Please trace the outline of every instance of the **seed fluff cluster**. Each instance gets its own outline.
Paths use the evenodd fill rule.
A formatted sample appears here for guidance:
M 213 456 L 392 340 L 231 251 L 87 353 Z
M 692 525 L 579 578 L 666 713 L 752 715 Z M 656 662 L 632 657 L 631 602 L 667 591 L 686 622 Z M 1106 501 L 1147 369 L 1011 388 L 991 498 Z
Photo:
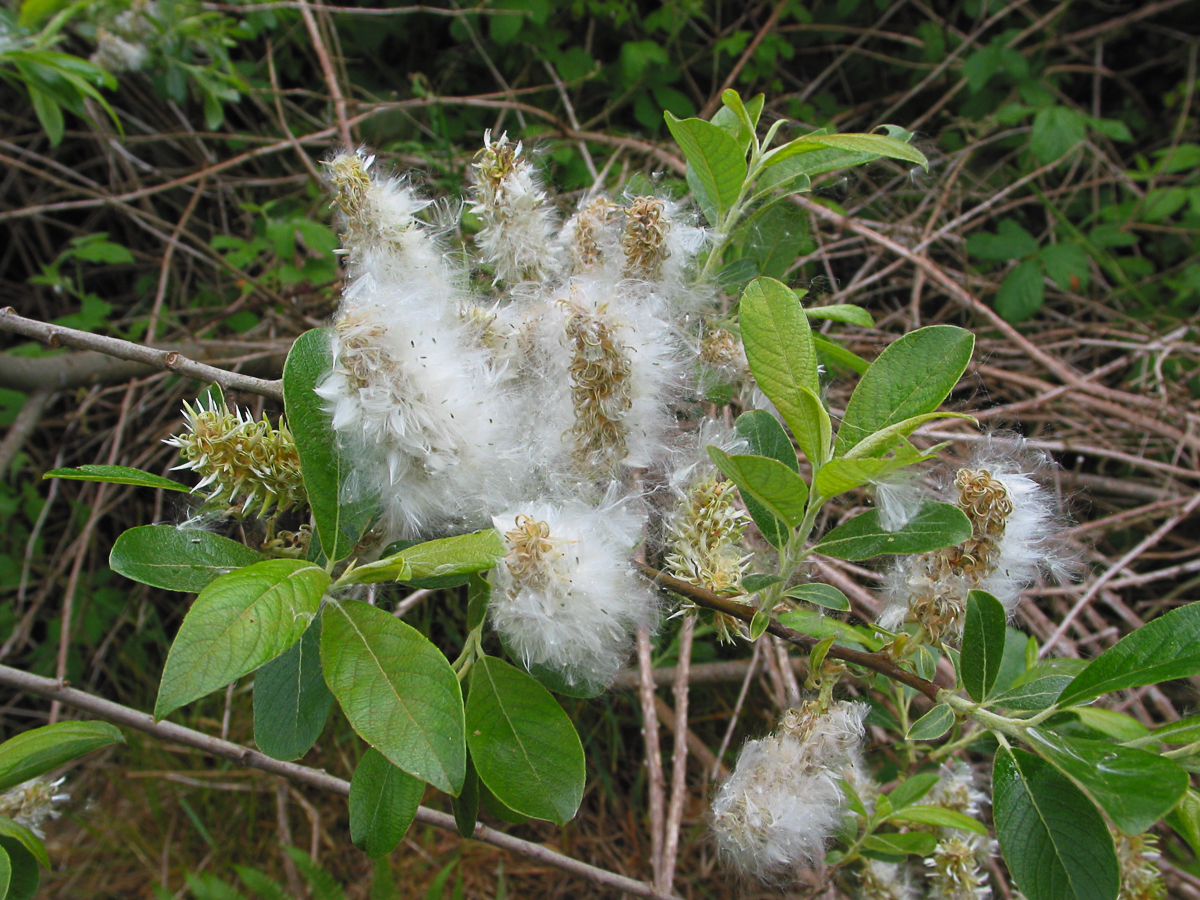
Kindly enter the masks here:
M 29 828 L 38 836 L 44 838 L 43 826 L 48 819 L 57 819 L 61 814 L 55 807 L 64 803 L 70 799 L 70 794 L 59 791 L 65 781 L 64 777 L 53 781 L 37 778 L 27 781 L 0 793 L 0 815 L 11 819 L 19 825 Z
M 394 539 L 419 540 L 491 526 L 505 542 L 506 558 L 494 571 L 490 621 L 510 651 L 528 666 L 550 668 L 574 685 L 605 686 L 624 662 L 635 631 L 657 622 L 656 601 L 628 561 L 646 535 L 649 484 L 643 471 L 660 472 L 679 407 L 692 393 L 698 312 L 714 305 L 712 288 L 688 282 L 695 256 L 707 239 L 678 203 L 653 196 L 590 196 L 564 222 L 522 144 L 489 133 L 470 170 L 468 206 L 479 229 L 472 242 L 455 244 L 456 229 L 407 180 L 381 173 L 374 157 L 364 151 L 340 153 L 327 163 L 346 259 L 346 285 L 332 330 L 332 366 L 317 388 L 353 470 L 347 492 L 379 501 L 382 544 Z M 724 501 L 732 539 L 740 538 L 740 515 Z M 726 548 L 719 564 L 735 574 L 738 556 Z
M 712 829 L 721 855 L 739 872 L 769 882 L 784 879 L 798 866 L 823 860 L 826 844 L 841 821 L 844 797 L 838 781 L 856 764 L 867 704 L 837 701 L 824 706 L 815 699 L 785 713 L 779 728 L 766 738 L 749 741 L 741 750 L 735 770 L 719 789 L 712 805 Z
M 1059 553 L 1060 518 L 1056 495 L 1037 479 L 1050 471 L 1052 464 L 1045 456 L 1030 451 L 1019 438 L 991 437 L 966 467 L 958 469 L 942 498 L 958 505 L 972 523 L 973 535 L 962 544 L 912 557 L 900 557 L 885 587 L 889 602 L 879 620 L 880 626 L 893 630 L 910 621 L 923 627 L 929 639 L 956 641 L 961 632 L 969 590 L 984 590 L 996 596 L 1010 615 L 1015 611 L 1021 593 L 1042 571 L 1062 578 L 1070 572 Z M 894 507 L 905 505 L 893 499 L 887 502 Z

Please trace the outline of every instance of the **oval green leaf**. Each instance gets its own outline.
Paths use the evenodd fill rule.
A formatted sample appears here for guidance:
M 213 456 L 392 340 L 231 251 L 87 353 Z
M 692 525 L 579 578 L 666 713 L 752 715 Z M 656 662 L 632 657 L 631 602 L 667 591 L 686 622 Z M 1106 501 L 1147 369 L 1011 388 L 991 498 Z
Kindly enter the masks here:
M 836 558 L 848 560 L 862 560 L 883 554 L 901 554 L 922 553 L 961 543 L 972 535 L 972 526 L 965 514 L 954 505 L 942 503 L 928 503 L 902 528 L 891 533 L 881 526 L 877 509 L 850 519 L 826 534 L 813 549 L 817 552 Z
M 265 559 L 262 554 L 234 540 L 199 529 L 180 528 L 169 525 L 150 525 L 131 528 L 118 537 L 110 553 L 110 565 L 113 570 L 134 581 L 165 589 L 191 593 L 200 591 L 215 578 Z
M 333 700 L 324 679 L 320 661 L 321 617 L 315 617 L 299 641 L 281 655 L 261 666 L 255 675 L 253 695 L 254 732 L 255 742 L 261 752 L 277 760 L 295 760 L 305 755 L 314 744 L 324 728 Z
M 717 220 L 710 223 L 716 226 L 737 200 L 747 173 L 745 155 L 734 138 L 719 126 L 697 118 L 680 120 L 668 111 L 663 114 L 672 135 L 678 143 L 704 192 L 715 207 Z
M 572 819 L 581 801 L 585 776 L 583 749 L 573 724 L 554 698 L 534 678 L 507 663 L 492 657 L 482 657 L 473 664 L 466 708 L 468 743 L 479 777 L 502 803 L 518 813 L 562 824 Z
M 451 808 L 455 821 L 456 829 L 460 837 L 467 838 L 472 838 L 477 824 L 480 806 L 480 783 L 472 758 L 468 752 L 466 775 L 463 788 L 458 797 L 451 797 Z
M 1081 786 L 1122 832 L 1133 835 L 1142 833 L 1173 808 L 1186 791 L 1189 781 L 1187 773 L 1175 763 L 1154 753 L 1102 741 L 1066 737 L 1031 727 L 1027 732 L 1028 741 L 1043 757 Z
M 1123 638 L 1090 663 L 1064 690 L 1058 703 L 1063 706 L 1080 704 L 1106 693 L 1200 674 L 1200 604 L 1190 604 L 1171 611 L 1147 624 Z
M 457 677 L 443 654 L 419 632 L 380 609 L 358 601 L 330 602 L 323 613 L 321 659 L 326 681 L 356 732 L 402 770 L 450 794 L 458 794 L 465 778 L 466 755 L 465 728 L 462 696 Z
M 294 343 L 285 362 L 282 381 L 287 421 L 294 435 L 306 490 L 322 545 L 328 557 L 334 560 L 343 559 L 359 540 L 374 514 L 373 504 L 362 501 L 355 503 L 342 503 L 342 488 L 350 473 L 350 462 L 344 458 L 327 414 L 314 390 L 331 368 L 330 332 L 326 329 L 315 329 L 302 334 Z
M 169 652 L 155 708 L 155 719 L 161 719 L 178 708 L 240 678 L 284 652 L 300 639 L 316 612 L 330 579 L 325 571 L 303 560 L 277 559 L 259 562 L 215 579 L 201 591 L 185 617 Z
M 878 431 L 933 411 L 943 402 L 963 374 L 970 360 L 974 345 L 974 335 L 956 326 L 936 325 L 910 332 L 889 345 L 870 366 L 853 392 L 835 442 L 835 455 L 840 456 Z
M 30 828 L 20 824 L 5 816 L 0 816 L 0 836 L 13 839 L 21 844 L 43 868 L 49 869 L 51 864 L 47 851 L 42 841 Z
M 908 739 L 914 741 L 930 741 L 938 739 L 948 732 L 955 722 L 955 712 L 945 703 L 937 705 L 910 726 L 907 735 Z
M 960 676 L 970 698 L 981 703 L 992 690 L 999 672 L 1006 640 L 1007 615 L 1002 604 L 992 595 L 983 591 L 973 590 L 968 592 L 968 597 L 959 664 Z
M 819 606 L 840 611 L 849 611 L 850 603 L 845 594 L 833 586 L 821 583 L 811 583 L 794 586 L 786 591 L 786 596 Z
M 986 826 L 965 814 L 946 808 L 929 805 L 915 805 L 895 811 L 887 817 L 889 821 L 897 821 L 963 830 L 986 836 L 988 832 Z
M 745 440 L 754 454 L 778 460 L 794 472 L 799 472 L 799 464 L 795 450 L 781 424 L 775 416 L 766 410 L 751 410 L 739 416 L 735 424 L 735 432 Z
M 7 855 L 11 871 L 8 892 L 4 900 L 30 900 L 37 894 L 40 876 L 37 858 L 18 839 L 0 834 L 0 847 Z
M 414 818 L 425 790 L 424 782 L 398 768 L 374 748 L 368 747 L 355 769 L 350 785 L 349 802 L 350 831 L 352 843 L 372 859 L 383 857 L 395 849 L 403 838 Z
M 116 743 L 123 743 L 125 739 L 117 728 L 105 722 L 87 721 L 71 721 L 40 727 L 19 734 L 0 744 L 0 792 L 42 775 L 88 752 Z
M 8 896 L 12 875 L 12 868 L 9 856 L 4 849 L 0 846 L 0 900 Z
M 1115 900 L 1119 889 L 1119 870 L 1111 836 L 1102 816 L 1083 792 L 1048 763 L 1028 752 L 1001 747 L 996 752 L 993 775 L 993 805 L 996 828 L 1004 859 L 1018 888 L 1031 900 Z
M 752 373 L 762 390 L 775 405 L 791 429 L 802 452 L 816 466 L 822 465 L 827 457 L 831 427 L 828 416 L 818 398 L 819 386 L 816 349 L 808 319 L 795 292 L 775 279 L 760 277 L 751 282 L 742 295 L 739 306 L 739 322 L 748 362 Z
M 74 468 L 60 468 L 44 473 L 43 479 L 53 478 L 129 485 L 186 492 L 190 492 L 191 488 L 173 480 L 137 469 L 118 465 L 86 465 Z
M 708 446 L 708 455 L 721 472 L 732 480 L 743 494 L 743 499 L 748 495 L 758 501 L 773 515 L 793 529 L 804 519 L 808 494 L 807 484 L 795 471 L 777 460 L 762 456 L 746 455 L 731 456 L 714 446 Z

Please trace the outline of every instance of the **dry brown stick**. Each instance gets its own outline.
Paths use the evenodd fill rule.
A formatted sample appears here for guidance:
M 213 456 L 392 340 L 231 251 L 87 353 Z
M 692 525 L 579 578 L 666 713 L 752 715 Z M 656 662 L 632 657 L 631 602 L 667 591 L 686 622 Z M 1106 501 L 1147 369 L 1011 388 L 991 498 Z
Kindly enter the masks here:
M 351 151 L 354 145 L 347 116 L 346 102 L 318 25 L 307 0 L 298 0 L 298 5 L 328 88 L 336 116 L 340 138 L 346 150 Z
M 4 478 L 13 460 L 35 430 L 47 405 L 53 396 L 52 391 L 45 389 L 38 389 L 29 394 L 0 444 L 0 478 Z
M 686 767 L 688 752 L 688 732 L 689 674 L 695 627 L 695 617 L 688 617 L 682 625 L 679 635 L 679 662 L 673 687 L 675 722 L 670 795 L 667 807 L 663 852 L 662 879 L 655 887 L 665 893 L 671 893 L 673 889 L 686 787 Z
M 754 36 L 733 67 L 718 91 L 708 100 L 698 116 L 703 119 L 710 119 L 720 106 L 722 94 L 733 86 L 739 74 L 767 35 L 777 22 L 781 14 L 788 4 L 779 0 L 767 20 Z
M 1148 549 L 1156 544 L 1200 505 L 1200 493 L 1197 493 L 1179 513 L 1167 520 L 1113 564 L 1098 578 L 1092 583 L 1064 618 L 1039 651 L 1039 657 L 1047 654 L 1061 638 L 1071 624 L 1083 609 L 1089 604 L 1096 594 L 1129 564 Z
M 689 754 L 689 758 L 695 760 L 698 766 L 705 773 L 715 766 L 719 766 L 722 775 L 728 774 L 725 767 L 721 766 L 716 756 L 691 728 L 685 728 L 685 732 Z M 656 695 L 656 713 L 663 726 L 673 734 L 676 733 L 676 718 L 674 712 L 666 701 Z
M 348 796 L 350 783 L 320 770 L 293 763 L 275 760 L 253 749 L 216 738 L 168 721 L 155 722 L 152 716 L 70 687 L 51 679 L 30 674 L 14 668 L 0 665 L 0 684 L 70 706 L 115 724 L 133 728 L 165 741 L 189 747 L 337 795 Z M 651 885 L 580 861 L 539 844 L 520 839 L 477 823 L 474 838 L 542 864 L 549 865 L 602 886 L 652 900 L 678 900 L 654 890 Z M 453 816 L 419 806 L 415 820 L 448 831 L 458 831 Z
M 1084 396 L 1081 400 L 1106 412 L 1134 422 L 1141 427 L 1149 426 L 1175 440 L 1183 440 L 1200 447 L 1200 438 L 1190 438 L 1182 432 L 1165 423 L 1138 416 L 1128 407 L 1137 406 L 1161 411 L 1163 405 L 1158 401 L 1092 383 L 1066 363 L 1044 352 L 1003 318 L 960 285 L 939 266 L 925 255 L 917 253 L 859 222 L 842 215 L 800 195 L 793 195 L 793 202 L 820 218 L 861 235 L 901 256 L 923 270 L 953 298 L 985 319 L 1006 338 L 1064 382 L 1075 386 Z
M 665 793 L 664 778 L 657 716 L 655 687 L 652 675 L 651 645 L 647 629 L 643 627 L 638 630 L 636 646 L 639 675 L 639 697 L 643 718 L 643 732 L 647 770 L 648 810 L 651 841 L 651 868 L 656 891 L 661 878 L 662 864 Z
M 149 317 L 145 335 L 151 341 L 156 340 L 157 328 L 168 286 L 171 263 L 181 235 L 192 215 L 205 188 L 205 182 L 203 178 L 197 185 L 167 244 L 160 265 L 160 275 L 152 308 Z
M 916 690 L 935 702 L 942 686 L 903 669 L 889 656 L 882 653 L 859 651 L 835 644 L 829 648 L 827 656 L 869 669 Z M 657 585 L 681 595 L 701 606 L 717 611 L 749 623 L 753 621 L 756 609 L 669 575 L 641 562 L 635 563 L 642 573 Z M 771 619 L 766 631 L 806 650 L 812 650 L 818 642 L 817 638 L 811 637 Z
M 200 363 L 185 357 L 176 351 L 162 350 L 118 339 L 45 323 L 20 316 L 10 307 L 0 308 L 0 331 L 8 331 L 43 342 L 53 347 L 70 346 L 85 350 L 93 350 L 109 356 L 179 373 L 203 382 L 216 382 L 224 388 L 249 392 L 282 401 L 283 395 L 281 382 L 262 379 L 237 373 Z
M 746 665 L 744 678 L 727 726 L 718 750 L 716 754 L 716 762 L 711 768 L 710 778 L 715 779 L 723 775 L 725 768 L 723 762 L 726 751 L 731 740 L 747 696 L 748 691 L 762 654 L 763 642 L 757 641 L 754 645 L 753 655 Z

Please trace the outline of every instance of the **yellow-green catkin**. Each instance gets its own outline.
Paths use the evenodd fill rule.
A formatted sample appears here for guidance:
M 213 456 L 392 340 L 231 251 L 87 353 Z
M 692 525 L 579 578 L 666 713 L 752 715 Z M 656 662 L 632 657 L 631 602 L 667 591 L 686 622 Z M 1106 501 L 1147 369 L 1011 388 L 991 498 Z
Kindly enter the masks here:
M 666 240 L 670 224 L 665 215 L 665 205 L 660 199 L 647 196 L 634 197 L 626 212 L 626 221 L 622 242 L 625 259 L 624 273 L 627 277 L 656 281 L 661 277 L 663 264 L 668 254 Z
M 665 561 L 668 569 L 676 577 L 714 592 L 739 591 L 750 557 L 744 554 L 741 542 L 749 521 L 748 515 L 733 504 L 737 488 L 730 482 L 711 476 L 699 481 L 689 488 L 667 524 Z M 715 622 L 721 640 L 732 640 L 739 627 L 722 614 L 717 614 Z
M 235 408 L 232 412 L 223 400 L 210 399 L 207 408 L 201 400 L 194 406 L 184 403 L 186 432 L 169 438 L 165 442 L 178 448 L 186 462 L 175 468 L 194 470 L 202 479 L 194 490 L 199 491 L 211 486 L 206 502 L 227 504 L 242 515 L 254 511 L 256 515 L 263 516 L 273 509 L 276 513 L 305 502 L 306 498 L 296 445 L 290 431 L 283 421 L 276 429 L 266 420 L 256 421 Z
M 1148 833 L 1131 837 L 1114 831 L 1114 839 L 1119 865 L 1121 885 L 1117 900 L 1166 900 L 1166 888 L 1157 862 L 1159 858 L 1155 836 Z

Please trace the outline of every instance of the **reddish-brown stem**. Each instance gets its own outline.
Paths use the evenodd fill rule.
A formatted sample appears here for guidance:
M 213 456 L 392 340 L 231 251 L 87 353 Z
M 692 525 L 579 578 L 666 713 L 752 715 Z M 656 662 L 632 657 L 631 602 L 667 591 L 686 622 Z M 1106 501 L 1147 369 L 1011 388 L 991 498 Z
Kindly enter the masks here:
M 904 669 L 891 657 L 882 653 L 855 650 L 834 644 L 827 652 L 827 657 L 839 660 L 868 669 L 914 689 L 935 702 L 942 685 L 922 678 Z M 749 622 L 753 620 L 756 609 L 672 576 L 641 562 L 636 564 L 644 575 L 660 586 L 683 596 L 700 606 Z M 767 632 L 804 649 L 811 650 L 820 641 L 785 625 L 772 618 L 767 628 Z

